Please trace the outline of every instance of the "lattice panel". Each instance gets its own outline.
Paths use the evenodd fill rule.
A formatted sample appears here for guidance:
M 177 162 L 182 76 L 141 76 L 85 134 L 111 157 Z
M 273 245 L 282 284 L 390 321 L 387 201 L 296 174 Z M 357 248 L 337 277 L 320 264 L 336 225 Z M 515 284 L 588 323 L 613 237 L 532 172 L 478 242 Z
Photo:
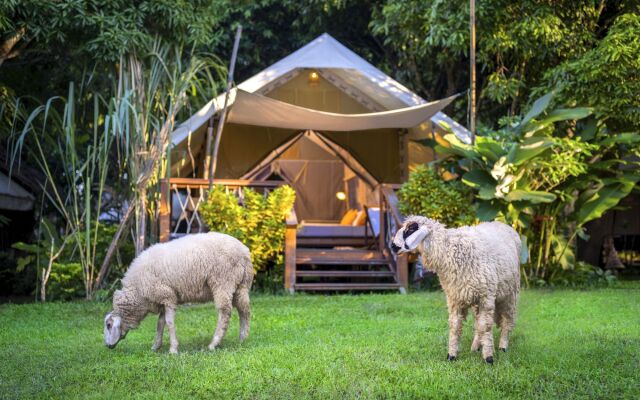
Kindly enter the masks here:
M 208 186 L 204 185 L 183 185 L 179 186 L 174 183 L 171 187 L 171 217 L 170 221 L 171 233 L 172 238 L 178 237 L 187 234 L 207 232 L 209 229 L 201 216 L 199 211 L 203 203 L 205 203 Z M 225 186 L 226 193 L 231 193 L 238 198 L 239 204 L 244 205 L 244 187 L 233 187 Z M 263 188 L 263 195 L 267 196 L 269 192 L 269 188 Z

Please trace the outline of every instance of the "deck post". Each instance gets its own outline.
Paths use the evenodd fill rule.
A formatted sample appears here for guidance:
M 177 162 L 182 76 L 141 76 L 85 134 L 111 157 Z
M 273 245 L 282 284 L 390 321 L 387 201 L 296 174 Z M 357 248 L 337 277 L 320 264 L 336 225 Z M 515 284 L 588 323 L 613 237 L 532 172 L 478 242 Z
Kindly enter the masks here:
M 406 294 L 408 290 L 409 286 L 408 269 L 408 258 L 407 253 L 397 254 L 396 267 L 397 280 L 400 286 L 400 291 L 402 294 Z
M 286 221 L 285 240 L 285 256 L 284 265 L 285 269 L 284 274 L 284 282 L 285 290 L 291 294 L 295 294 L 296 270 L 296 249 L 297 245 L 296 241 L 297 229 L 297 218 L 294 210 L 292 210 Z
M 160 242 L 168 242 L 170 235 L 170 220 L 171 216 L 170 197 L 170 184 L 169 179 L 165 178 L 160 180 L 160 197 L 159 220 L 159 238 Z

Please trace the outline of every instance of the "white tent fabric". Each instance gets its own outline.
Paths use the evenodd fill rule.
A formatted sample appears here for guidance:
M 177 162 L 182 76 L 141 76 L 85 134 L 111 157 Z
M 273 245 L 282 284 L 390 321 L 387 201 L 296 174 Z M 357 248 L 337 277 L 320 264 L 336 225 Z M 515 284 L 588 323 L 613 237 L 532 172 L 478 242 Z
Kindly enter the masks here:
M 319 111 L 301 107 L 263 96 L 246 92 L 242 90 L 236 90 L 234 103 L 229 115 L 228 122 L 240 124 L 300 130 L 337 131 L 354 131 L 390 128 L 410 128 L 418 125 L 431 117 L 444 108 L 454 100 L 456 96 L 433 102 L 405 108 L 382 112 L 361 114 L 341 114 Z
M 34 196 L 6 175 L 0 172 L 0 209 L 20 211 L 26 211 L 32 209 L 34 204 Z
M 251 93 L 258 91 L 286 74 L 301 68 L 329 69 L 333 73 L 339 76 L 345 83 L 357 88 L 385 108 L 389 110 L 415 106 L 427 103 L 426 101 L 360 57 L 329 35 L 325 33 L 301 48 L 238 85 L 238 89 Z M 187 139 L 190 134 L 205 124 L 216 111 L 221 109 L 224 101 L 224 94 L 211 101 L 191 117 L 180 125 L 172 134 L 172 144 L 178 145 Z M 450 129 L 463 141 L 469 143 L 471 136 L 469 131 L 442 112 L 438 112 L 431 117 L 432 121 L 446 128 Z M 234 96 L 229 103 L 233 104 Z

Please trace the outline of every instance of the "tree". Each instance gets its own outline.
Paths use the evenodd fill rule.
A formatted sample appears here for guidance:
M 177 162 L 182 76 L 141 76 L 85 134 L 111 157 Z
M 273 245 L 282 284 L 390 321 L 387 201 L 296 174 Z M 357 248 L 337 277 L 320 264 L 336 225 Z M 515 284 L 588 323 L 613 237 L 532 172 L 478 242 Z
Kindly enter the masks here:
M 558 92 L 557 97 L 559 103 L 584 104 L 595 108 L 602 118 L 608 118 L 608 125 L 622 130 L 640 130 L 640 15 L 631 13 L 618 16 L 605 37 L 594 48 L 575 58 L 545 72 L 543 85 L 534 90 L 535 94 L 555 88 Z
M 506 0 L 485 0 L 477 3 L 477 57 L 479 65 L 478 87 L 480 92 L 478 104 L 480 123 L 495 128 L 500 116 L 516 116 L 530 101 L 532 89 L 543 82 L 545 72 L 564 62 L 578 58 L 595 47 L 620 15 L 631 10 L 637 10 L 637 3 L 632 1 L 601 1 L 578 2 L 572 0 L 556 1 L 522 0 L 517 2 Z M 468 62 L 467 57 L 469 38 L 468 22 L 469 17 L 468 0 L 443 1 L 437 0 L 388 1 L 379 9 L 374 11 L 371 24 L 373 33 L 384 39 L 385 45 L 394 51 L 398 61 L 394 68 L 394 75 L 413 85 L 421 94 L 433 99 L 468 89 Z M 466 117 L 466 100 L 460 100 L 455 111 L 459 119 Z

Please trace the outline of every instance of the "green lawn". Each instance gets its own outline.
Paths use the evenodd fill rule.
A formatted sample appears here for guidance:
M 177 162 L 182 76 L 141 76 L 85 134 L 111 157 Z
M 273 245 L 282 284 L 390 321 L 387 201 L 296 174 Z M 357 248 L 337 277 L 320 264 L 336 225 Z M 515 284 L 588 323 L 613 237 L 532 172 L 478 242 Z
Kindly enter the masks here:
M 248 341 L 239 345 L 237 314 L 221 349 L 214 352 L 205 351 L 213 331 L 214 311 L 211 305 L 188 306 L 179 310 L 177 320 L 181 354 L 173 357 L 167 353 L 168 337 L 160 354 L 150 352 L 155 326 L 155 316 L 149 318 L 112 351 L 102 345 L 102 321 L 109 304 L 83 302 L 0 306 L 0 398 L 187 398 L 379 398 L 640 398 L 640 284 L 626 285 L 622 288 L 585 291 L 525 291 L 521 296 L 518 321 L 508 353 L 498 353 L 493 367 L 484 363 L 479 354 L 470 352 L 471 322 L 466 323 L 459 361 L 446 362 L 447 318 L 444 295 L 440 292 L 422 292 L 404 296 L 399 294 L 322 296 L 298 295 L 291 297 L 253 296 L 252 331 Z

